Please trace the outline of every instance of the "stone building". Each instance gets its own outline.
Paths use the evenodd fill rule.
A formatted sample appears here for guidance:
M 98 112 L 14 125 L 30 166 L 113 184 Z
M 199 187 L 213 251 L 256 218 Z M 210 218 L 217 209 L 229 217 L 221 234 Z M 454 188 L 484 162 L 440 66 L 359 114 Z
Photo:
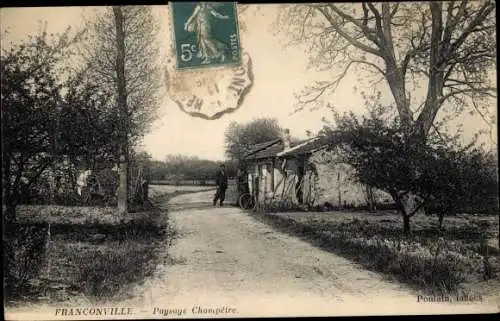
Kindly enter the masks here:
M 245 156 L 245 161 L 247 165 L 249 188 L 251 193 L 255 193 L 258 201 L 287 199 L 295 204 L 313 206 L 328 204 L 333 207 L 364 206 L 376 203 L 384 203 L 393 202 L 388 194 L 357 183 L 352 179 L 353 169 L 349 166 L 338 161 L 338 156 L 335 151 L 326 150 L 327 144 L 321 137 L 315 137 L 293 144 L 290 141 L 289 133 L 286 131 L 283 137 L 253 146 Z

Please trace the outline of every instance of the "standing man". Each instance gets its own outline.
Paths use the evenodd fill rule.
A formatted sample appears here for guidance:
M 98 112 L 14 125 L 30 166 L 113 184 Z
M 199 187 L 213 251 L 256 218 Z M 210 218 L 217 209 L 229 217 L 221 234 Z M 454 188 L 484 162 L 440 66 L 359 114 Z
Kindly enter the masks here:
M 225 166 L 226 165 L 222 164 L 220 165 L 220 169 L 216 174 L 216 179 L 215 179 L 217 190 L 213 201 L 213 205 L 216 206 L 218 200 L 220 200 L 220 205 L 222 208 L 225 197 L 225 193 L 228 186 L 228 180 Z

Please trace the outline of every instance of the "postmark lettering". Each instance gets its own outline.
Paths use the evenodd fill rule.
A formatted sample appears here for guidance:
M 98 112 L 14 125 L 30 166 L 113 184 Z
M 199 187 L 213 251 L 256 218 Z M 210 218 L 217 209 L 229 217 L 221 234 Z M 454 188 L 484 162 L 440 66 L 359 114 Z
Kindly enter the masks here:
M 251 60 L 249 54 L 245 53 L 242 56 L 242 62 L 240 65 L 226 66 L 222 66 L 218 68 L 205 68 L 180 70 L 174 66 L 175 62 L 172 59 L 167 68 L 167 86 L 169 98 L 175 102 L 181 110 L 193 116 L 206 119 L 216 119 L 220 117 L 225 113 L 231 112 L 239 108 L 243 101 L 244 96 L 250 89 L 253 82 L 253 77 L 251 67 Z

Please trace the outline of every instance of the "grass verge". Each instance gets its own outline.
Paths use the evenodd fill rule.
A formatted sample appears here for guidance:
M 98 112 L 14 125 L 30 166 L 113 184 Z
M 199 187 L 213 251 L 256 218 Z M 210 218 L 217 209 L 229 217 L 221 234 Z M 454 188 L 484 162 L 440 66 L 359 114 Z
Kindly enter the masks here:
M 9 285 L 5 301 L 7 306 L 17 306 L 29 303 L 82 302 L 109 302 L 130 297 L 133 286 L 140 283 L 154 272 L 158 263 L 168 260 L 168 249 L 176 234 L 169 225 L 167 213 L 156 206 L 149 211 L 119 215 L 111 208 L 48 206 L 25 206 L 20 208 L 18 222 L 9 228 L 13 231 L 4 240 L 11 244 L 7 256 Z M 173 195 L 161 195 L 156 202 Z
M 484 230 L 478 225 L 463 226 L 454 224 L 445 231 L 439 231 L 424 224 L 415 224 L 413 236 L 402 236 L 400 224 L 395 216 L 371 216 L 365 213 L 351 214 L 341 219 L 335 218 L 336 213 L 252 213 L 255 218 L 291 235 L 298 236 L 317 246 L 345 257 L 363 265 L 367 269 L 379 272 L 397 279 L 429 294 L 471 294 L 471 288 L 466 285 L 484 283 L 485 280 L 498 280 L 499 264 L 498 250 L 494 250 L 480 241 L 481 235 L 487 235 L 491 230 Z M 342 217 L 341 212 L 337 216 Z M 359 219 L 364 217 L 369 219 Z

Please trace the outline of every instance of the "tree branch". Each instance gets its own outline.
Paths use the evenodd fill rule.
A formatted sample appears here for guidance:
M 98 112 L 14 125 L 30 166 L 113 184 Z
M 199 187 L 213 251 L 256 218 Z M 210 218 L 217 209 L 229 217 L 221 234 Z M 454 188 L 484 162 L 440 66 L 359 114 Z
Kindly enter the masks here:
M 383 33 L 382 23 L 382 19 L 380 13 L 374 5 L 370 2 L 367 3 L 367 4 L 369 8 L 375 16 L 376 22 L 377 31 L 381 34 Z
M 368 39 L 374 43 L 378 46 L 380 46 L 380 42 L 378 38 L 374 35 L 376 34 L 375 30 L 370 29 L 365 23 L 360 23 L 358 20 L 339 9 L 334 5 L 330 5 L 330 8 L 338 15 L 344 19 L 352 23 L 361 29 L 361 30 L 366 37 Z
M 320 85 L 321 86 L 307 88 L 308 92 L 318 91 L 312 98 L 304 100 L 299 99 L 298 106 L 291 114 L 293 114 L 299 111 L 303 110 L 304 106 L 314 102 L 318 100 L 328 89 L 335 90 L 338 86 L 341 81 L 346 75 L 351 66 L 356 62 L 350 61 L 344 69 L 342 73 L 334 80 L 329 82 L 325 82 Z
M 453 55 L 458 49 L 465 41 L 470 34 L 474 32 L 474 29 L 482 23 L 495 8 L 494 4 L 487 1 L 478 11 L 472 22 L 466 27 L 454 43 L 450 44 L 449 48 L 443 56 L 443 60 L 444 60 L 451 55 Z M 458 14 L 456 18 L 458 20 Z
M 493 127 L 491 123 L 486 119 L 486 115 L 482 112 L 480 111 L 478 106 L 476 102 L 473 99 L 472 101 L 473 107 L 483 120 L 488 126 L 490 128 L 490 132 L 492 128 Z
M 375 64 L 371 62 L 365 61 L 364 60 L 350 59 L 351 62 L 355 63 L 364 64 L 374 68 L 382 75 L 383 75 L 385 78 L 386 74 L 380 67 Z
M 394 18 L 394 17 L 397 12 L 399 7 L 399 3 L 396 2 L 394 5 L 394 6 L 390 14 L 390 17 L 391 19 Z
M 423 201 L 420 201 L 418 205 L 415 208 L 410 214 L 408 214 L 409 217 L 413 217 L 424 205 L 425 204 L 425 200 L 421 200 Z
M 382 16 L 383 30 L 385 49 L 387 53 L 391 58 L 395 63 L 396 61 L 395 53 L 394 49 L 392 32 L 391 27 L 391 15 L 390 10 L 389 3 L 385 2 L 383 3 L 382 4 Z
M 450 93 L 443 95 L 440 100 L 440 103 L 442 103 L 451 97 L 452 97 L 463 94 L 470 93 L 482 93 L 492 97 L 495 98 L 495 96 L 489 93 L 496 91 L 496 88 L 492 87 L 484 87 L 482 88 L 467 88 L 456 90 L 451 90 Z M 454 88 L 452 87 L 447 87 L 450 88 Z
M 339 35 L 340 35 L 345 39 L 352 45 L 359 49 L 372 54 L 378 56 L 382 57 L 381 51 L 377 49 L 364 44 L 354 38 L 350 35 L 344 30 L 340 26 L 326 10 L 325 8 L 321 7 L 316 7 L 316 9 L 320 11 L 327 20 Z

